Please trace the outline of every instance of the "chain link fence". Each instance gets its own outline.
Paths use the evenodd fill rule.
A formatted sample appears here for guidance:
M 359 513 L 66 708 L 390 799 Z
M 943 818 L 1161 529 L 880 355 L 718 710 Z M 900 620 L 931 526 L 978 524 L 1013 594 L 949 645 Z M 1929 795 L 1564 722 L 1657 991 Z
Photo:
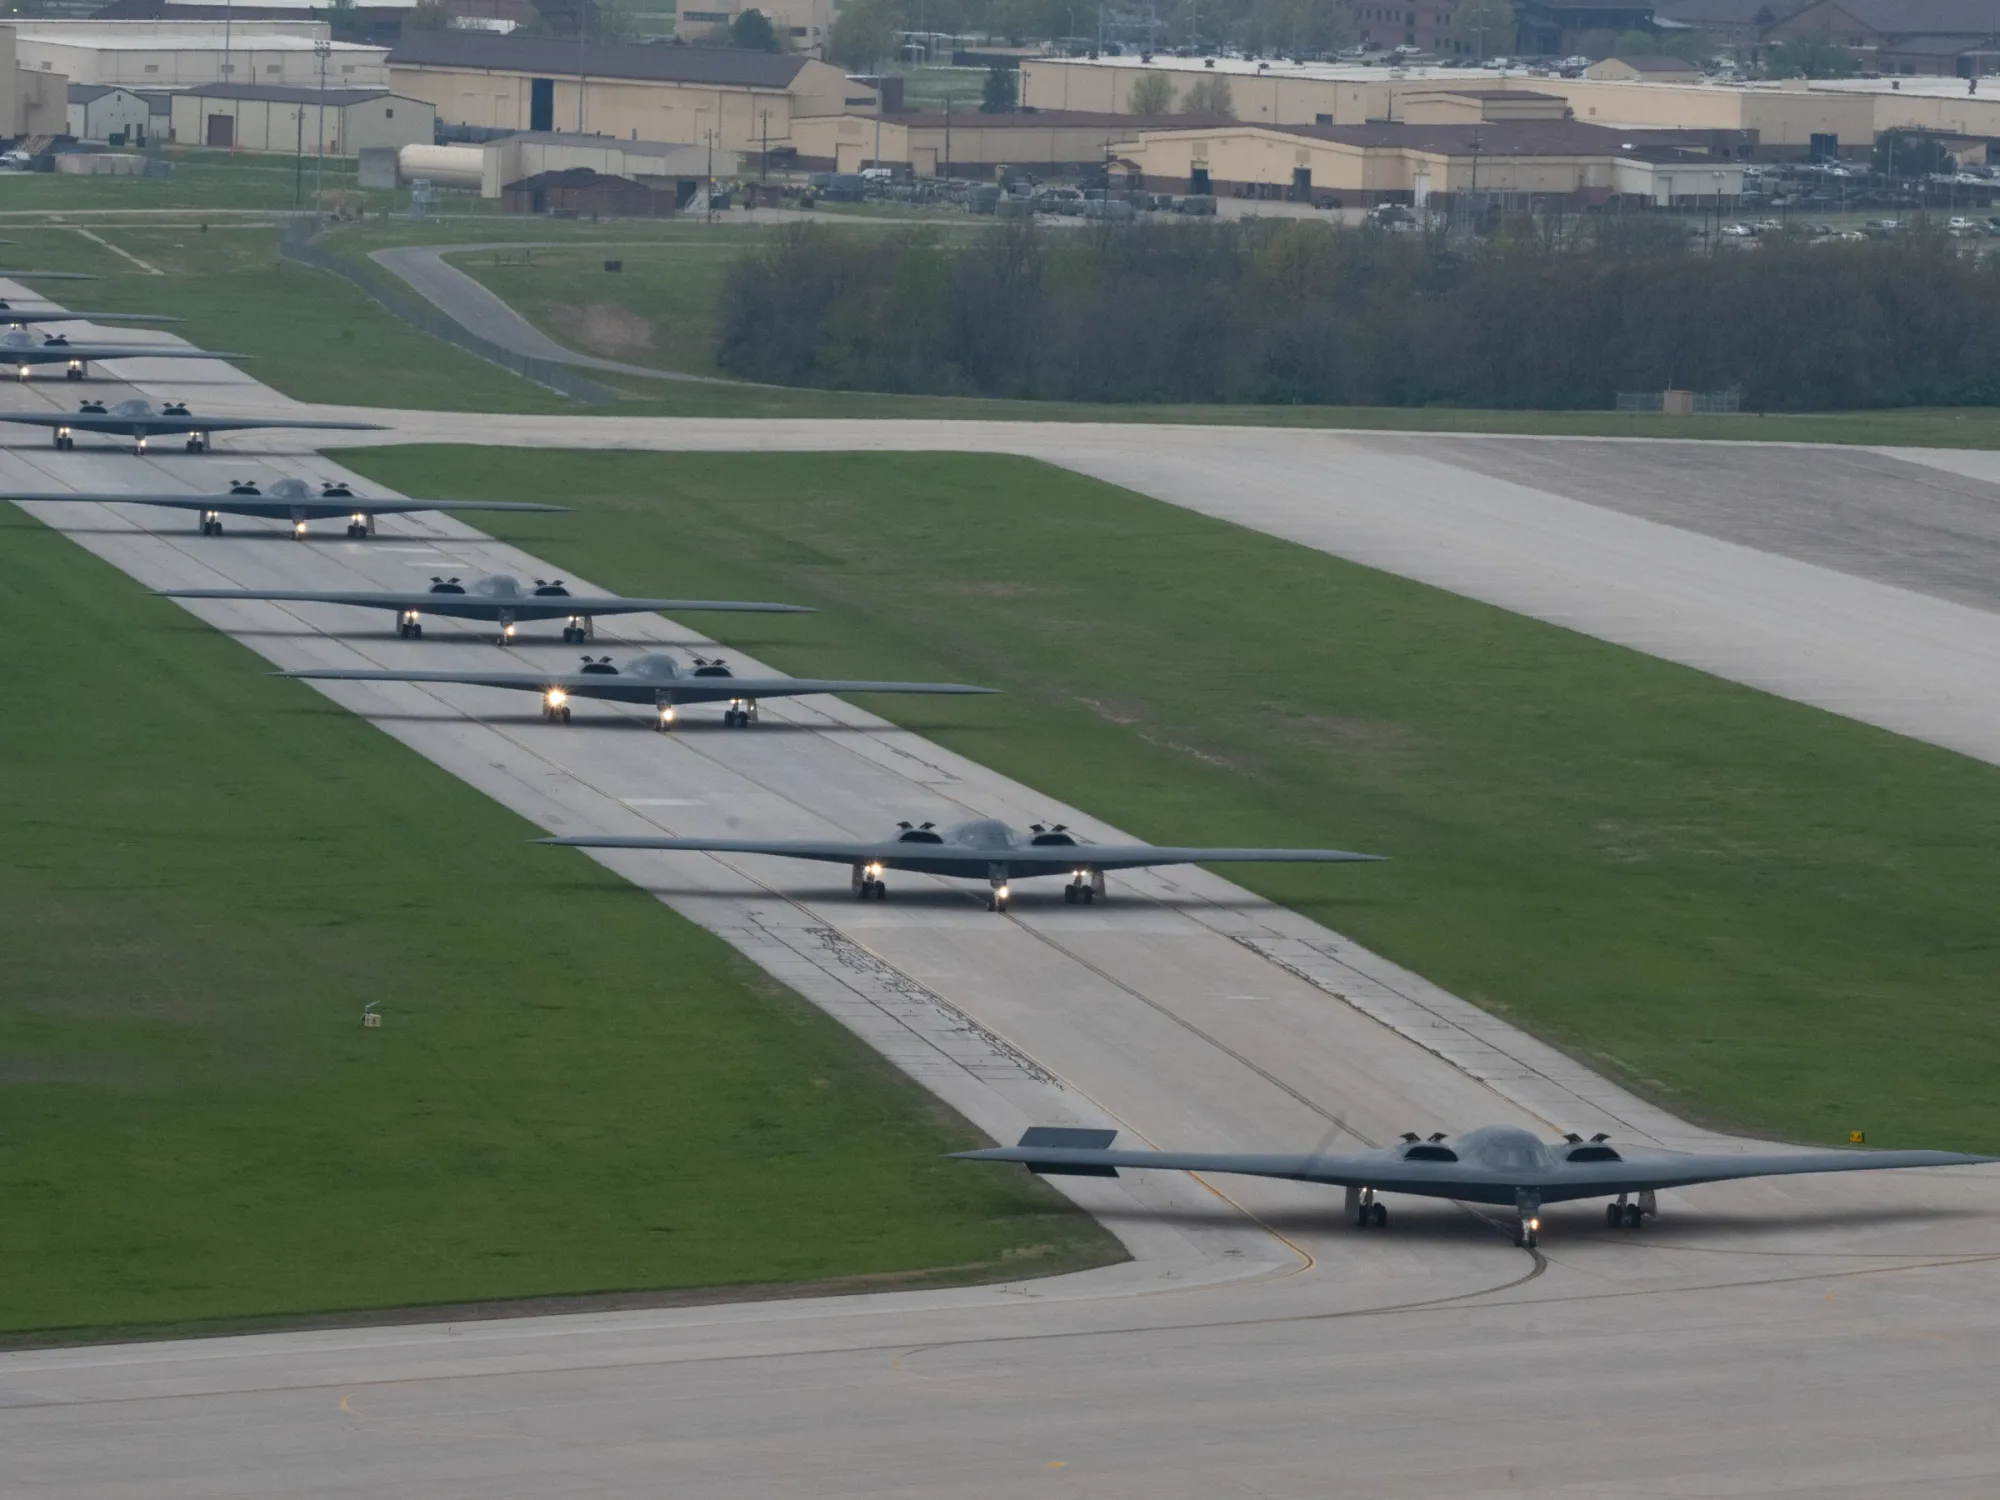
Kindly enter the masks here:
M 478 336 L 412 291 L 365 274 L 345 258 L 315 242 L 320 227 L 314 216 L 302 215 L 290 220 L 280 235 L 280 254 L 285 258 L 337 276 L 408 325 L 559 394 L 587 404 L 606 404 L 617 400 L 621 393 L 583 374 L 578 368 L 554 361 L 525 356 Z

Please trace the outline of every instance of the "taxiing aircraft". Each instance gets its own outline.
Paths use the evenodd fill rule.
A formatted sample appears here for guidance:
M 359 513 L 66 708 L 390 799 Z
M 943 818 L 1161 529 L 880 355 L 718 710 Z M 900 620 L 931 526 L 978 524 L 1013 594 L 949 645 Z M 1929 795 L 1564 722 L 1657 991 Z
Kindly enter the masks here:
M 501 626 L 500 645 L 512 644 L 519 623 L 564 618 L 563 641 L 577 644 L 593 638 L 595 616 L 650 612 L 724 611 L 786 613 L 814 612 L 806 607 L 776 603 L 572 595 L 562 581 L 535 579 L 531 589 L 510 575 L 490 575 L 465 584 L 459 578 L 434 577 L 426 592 L 258 590 L 248 589 L 178 589 L 159 591 L 164 597 L 327 603 L 396 610 L 398 637 L 414 639 L 422 636 L 421 613 L 491 622 Z
M 761 854 L 849 864 L 856 897 L 886 899 L 885 871 L 892 869 L 989 882 L 988 910 L 1004 912 L 1011 898 L 1011 882 L 1024 877 L 1069 874 L 1065 902 L 1088 904 L 1105 892 L 1105 871 L 1181 864 L 1233 862 L 1376 862 L 1384 857 L 1334 850 L 1082 844 L 1064 825 L 1033 825 L 1024 834 L 997 820 L 976 820 L 940 831 L 931 823 L 901 823 L 897 835 L 882 841 L 776 840 L 584 835 L 543 839 L 536 842 L 569 846 Z
M 149 438 L 165 435 L 185 435 L 188 453 L 208 452 L 212 433 L 258 429 L 385 430 L 378 424 L 356 421 L 204 416 L 192 413 L 185 402 L 169 402 L 157 410 L 145 399 L 131 398 L 107 406 L 103 401 L 84 401 L 76 414 L 20 412 L 0 412 L 0 421 L 52 429 L 57 450 L 73 450 L 75 435 L 80 432 L 133 439 L 135 453 L 144 455 Z
M 234 485 L 225 493 L 193 494 L 142 494 L 51 492 L 13 492 L 0 494 L 0 499 L 34 503 L 76 502 L 138 505 L 198 512 L 201 535 L 221 535 L 223 513 L 291 521 L 293 539 L 305 539 L 310 521 L 344 516 L 348 538 L 373 536 L 378 515 L 434 511 L 506 511 L 559 512 L 567 508 L 535 502 L 458 501 L 360 496 L 342 482 L 313 486 L 301 479 L 283 478 L 264 487 L 246 481 Z
M 917 694 L 985 694 L 996 690 L 981 687 L 940 683 L 792 678 L 788 677 L 738 678 L 722 660 L 696 657 L 691 671 L 666 654 L 647 654 L 619 667 L 608 657 L 586 658 L 576 672 L 463 672 L 360 669 L 299 669 L 276 674 L 293 678 L 459 684 L 537 692 L 542 698 L 544 721 L 569 723 L 571 699 L 586 698 L 649 705 L 656 710 L 656 729 L 673 730 L 681 706 L 709 703 L 725 703 L 723 725 L 734 729 L 756 723 L 760 699 L 821 694 L 878 693 Z
M 1117 1176 L 1120 1169 L 1163 1169 L 1252 1175 L 1344 1187 L 1356 1227 L 1385 1227 L 1389 1216 L 1376 1194 L 1389 1192 L 1511 1207 L 1516 1215 L 1515 1244 L 1532 1249 L 1537 1243 L 1543 1205 L 1606 1196 L 1605 1222 L 1612 1227 L 1639 1228 L 1646 1216 L 1657 1214 L 1657 1191 L 1696 1184 L 1770 1176 L 1993 1163 L 1997 1158 L 1936 1151 L 1829 1150 L 1740 1154 L 1696 1154 L 1614 1145 L 1601 1133 L 1586 1141 L 1574 1133 L 1551 1145 L 1524 1129 L 1493 1125 L 1458 1136 L 1405 1134 L 1400 1145 L 1349 1155 L 1253 1155 L 1109 1149 L 1116 1131 L 1039 1127 L 1028 1130 L 1017 1145 L 953 1154 L 957 1159 L 1021 1163 L 1039 1175 Z
M 143 358 L 236 360 L 255 357 L 231 352 L 212 351 L 176 345 L 128 344 L 74 340 L 60 334 L 44 337 L 22 327 L 0 333 L 0 368 L 15 368 L 19 380 L 26 380 L 34 368 L 55 364 L 64 364 L 66 380 L 85 380 L 90 361 Z

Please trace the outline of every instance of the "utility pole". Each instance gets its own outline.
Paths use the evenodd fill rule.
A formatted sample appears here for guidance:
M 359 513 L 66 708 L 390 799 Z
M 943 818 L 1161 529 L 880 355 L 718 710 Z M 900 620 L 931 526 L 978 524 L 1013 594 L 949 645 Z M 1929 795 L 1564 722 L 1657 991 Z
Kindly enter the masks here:
M 760 182 L 768 180 L 768 123 L 769 109 L 761 111 L 761 144 L 760 167 Z M 877 132 L 879 150 L 879 115 L 878 113 Z
M 706 210 L 705 223 L 714 223 L 715 211 L 713 200 L 713 159 L 715 132 L 712 128 L 706 132 L 707 143 L 706 195 Z
M 225 44 L 220 81 L 225 83 L 230 82 L 233 71 L 232 57 L 233 13 L 233 0 L 225 0 Z
M 295 211 L 300 208 L 302 200 L 303 148 L 303 101 L 295 102 L 295 120 L 297 136 L 295 148 L 295 196 L 294 205 Z
M 583 0 L 576 0 L 574 13 L 578 44 L 578 86 L 576 131 L 580 135 L 584 133 L 586 79 L 585 38 L 586 33 Z
M 316 181 L 316 214 L 323 211 L 323 174 L 325 150 L 324 110 L 327 66 L 330 58 L 331 42 L 326 39 L 320 39 L 313 44 L 318 66 L 319 99 L 318 106 Z
M 945 101 L 944 170 L 944 179 L 948 182 L 951 177 L 951 128 L 953 101 L 953 95 L 947 94 Z

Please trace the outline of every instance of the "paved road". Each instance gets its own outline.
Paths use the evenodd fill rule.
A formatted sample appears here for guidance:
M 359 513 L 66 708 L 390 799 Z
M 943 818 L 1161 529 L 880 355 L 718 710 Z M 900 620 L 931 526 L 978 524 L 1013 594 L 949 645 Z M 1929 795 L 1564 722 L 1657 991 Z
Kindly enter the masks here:
M 411 288 L 473 334 L 523 356 L 580 367 L 657 379 L 715 383 L 714 378 L 609 360 L 575 351 L 547 336 L 477 280 L 445 262 L 444 255 L 500 249 L 546 248 L 517 242 L 392 247 L 371 252 L 369 257 L 406 282 Z
M 1516 1251 L 1485 1220 L 1448 1205 L 1399 1205 L 1388 1233 L 1353 1233 L 1328 1194 L 1297 1186 L 1146 1175 L 1073 1185 L 1135 1251 L 1129 1264 L 1058 1280 L 949 1292 L 0 1356 L 0 1436 L 9 1489 L 67 1495 L 1015 1495 L 1064 1484 L 1090 1496 L 1409 1495 L 1992 1494 L 2000 1462 L 1991 1434 L 2000 1373 L 2000 1169 L 1898 1176 L 1715 1186 L 1667 1196 L 1663 1222 L 1640 1235 L 1607 1233 L 1591 1205 L 1552 1212 L 1542 1256 Z M 766 965 L 1000 1137 L 1029 1120 L 1117 1123 L 1143 1141 L 1243 1147 L 1363 1140 L 1503 1119 L 1691 1145 L 1703 1136 L 1353 944 L 1197 870 L 1120 878 L 1113 903 L 1085 911 L 1025 893 L 1008 919 L 989 916 L 959 887 L 906 878 L 889 904 L 853 904 L 840 877 L 754 859 L 614 854 L 607 861 Z M 869 833 L 902 816 L 1062 817 L 1101 838 L 1117 831 L 832 699 L 774 706 L 760 731 L 721 731 L 708 717 L 664 737 L 619 709 L 585 706 L 568 729 L 541 725 L 532 705 L 474 689 L 352 686 L 331 695 L 547 829 Z M 1634 538 L 1727 545 L 1599 508 L 1627 552 L 1586 531 L 1578 554 L 1534 497 L 1492 489 L 1456 510 L 1432 470 L 1310 434 L 1214 502 L 1284 501 L 1267 525 L 1367 527 L 1406 514 L 1403 544 L 1450 519 L 1425 566 L 1509 536 L 1505 501 L 1524 508 L 1565 584 L 1600 558 L 1620 586 L 1655 563 Z M 540 572 L 546 565 L 440 516 L 393 521 L 375 543 L 295 542 L 252 522 L 202 540 L 179 518 L 112 506 L 45 517 L 146 583 L 398 584 L 431 570 Z M 413 644 L 350 612 L 304 606 L 202 604 L 196 610 L 276 663 L 498 661 L 499 648 L 440 622 Z M 19 447 L 0 454 L 6 484 L 198 488 L 241 473 L 339 475 L 330 460 L 288 457 L 280 433 L 208 459 Z M 1080 467 L 1157 464 L 1152 438 L 1130 451 L 1090 428 L 1008 430 Z M 1987 619 L 1983 612 L 1732 546 L 1753 585 L 1804 567 L 1819 590 L 1850 584 Z M 1198 466 L 1206 445 L 1234 443 L 1211 482 L 1256 459 L 1262 439 L 1204 433 L 1173 451 Z M 647 616 L 604 639 L 699 650 L 694 631 Z M 58 381 L 0 391 L 7 403 L 70 400 Z M 538 631 L 514 656 L 562 662 L 572 655 Z M 1713 553 L 1666 554 L 1688 589 Z M 573 442 L 586 425 L 566 419 L 543 436 Z

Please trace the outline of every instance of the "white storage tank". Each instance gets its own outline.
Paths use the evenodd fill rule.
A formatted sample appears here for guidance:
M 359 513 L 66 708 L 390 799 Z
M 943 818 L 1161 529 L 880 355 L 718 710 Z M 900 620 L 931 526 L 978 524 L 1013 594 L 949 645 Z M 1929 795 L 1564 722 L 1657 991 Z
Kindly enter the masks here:
M 482 186 L 484 154 L 478 146 L 411 144 L 400 147 L 398 154 L 398 172 L 405 182 L 420 178 L 428 180 L 438 186 L 479 190 Z

